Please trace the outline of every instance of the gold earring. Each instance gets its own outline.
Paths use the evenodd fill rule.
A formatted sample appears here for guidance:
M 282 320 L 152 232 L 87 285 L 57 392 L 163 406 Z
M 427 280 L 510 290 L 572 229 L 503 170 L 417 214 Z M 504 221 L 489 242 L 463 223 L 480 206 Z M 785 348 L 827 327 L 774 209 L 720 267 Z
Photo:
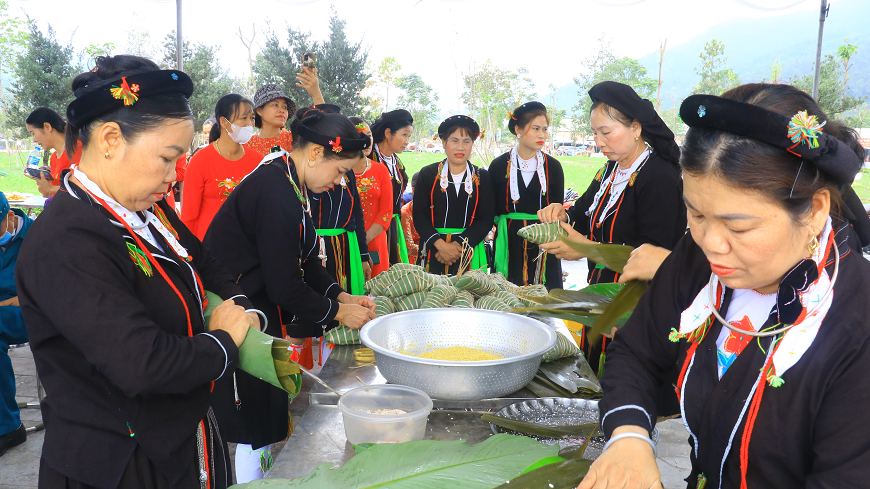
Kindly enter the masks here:
M 104 156 L 106 158 L 104 159 L 109 159 L 110 155 L 109 157 L 109 152 L 107 151 Z
M 820 243 L 817 236 L 813 235 L 813 236 L 812 240 L 808 243 L 806 247 L 808 251 L 811 255 L 815 253 L 819 248 L 820 247 Z

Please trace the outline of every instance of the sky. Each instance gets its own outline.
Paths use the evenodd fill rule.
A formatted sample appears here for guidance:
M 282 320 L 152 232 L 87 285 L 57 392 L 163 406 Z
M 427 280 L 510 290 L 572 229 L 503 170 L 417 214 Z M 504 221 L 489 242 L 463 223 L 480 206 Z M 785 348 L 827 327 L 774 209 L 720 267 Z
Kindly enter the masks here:
M 350 41 L 360 40 L 370 48 L 370 60 L 377 61 L 392 55 L 402 66 L 401 74 L 417 73 L 438 93 L 442 110 L 451 114 L 461 111 L 462 73 L 469 73 L 472 63 L 490 61 L 505 68 L 527 67 L 542 100 L 551 84 L 561 88 L 582 72 L 582 61 L 588 57 L 602 33 L 611 39 L 615 55 L 637 58 L 659 49 L 660 41 L 666 38 L 669 48 L 682 43 L 720 22 L 735 17 L 757 18 L 801 11 L 818 18 L 819 0 L 406 0 L 265 0 L 243 1 L 215 0 L 182 0 L 182 36 L 188 41 L 218 45 L 220 63 L 234 75 L 243 76 L 247 71 L 247 50 L 238 37 L 239 28 L 247 38 L 256 27 L 255 47 L 264 40 L 268 24 L 284 40 L 287 25 L 310 31 L 317 40 L 327 38 L 331 4 L 347 22 L 346 31 Z M 130 26 L 138 24 L 159 41 L 176 27 L 176 0 L 107 1 L 103 0 L 9 0 L 9 13 L 14 16 L 26 14 L 37 21 L 43 30 L 50 24 L 63 44 L 70 40 L 78 51 L 92 44 L 115 43 L 117 55 L 125 51 Z M 779 9 L 769 12 L 752 6 Z

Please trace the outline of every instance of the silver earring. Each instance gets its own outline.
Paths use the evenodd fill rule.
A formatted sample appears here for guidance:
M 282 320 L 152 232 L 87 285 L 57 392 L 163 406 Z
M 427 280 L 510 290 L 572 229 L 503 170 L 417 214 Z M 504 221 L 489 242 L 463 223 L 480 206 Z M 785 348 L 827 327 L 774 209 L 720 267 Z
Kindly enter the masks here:
M 106 158 L 104 159 L 109 159 L 109 152 L 107 151 L 104 156 Z
M 636 137 L 634 138 L 636 142 L 639 138 L 637 137 Z

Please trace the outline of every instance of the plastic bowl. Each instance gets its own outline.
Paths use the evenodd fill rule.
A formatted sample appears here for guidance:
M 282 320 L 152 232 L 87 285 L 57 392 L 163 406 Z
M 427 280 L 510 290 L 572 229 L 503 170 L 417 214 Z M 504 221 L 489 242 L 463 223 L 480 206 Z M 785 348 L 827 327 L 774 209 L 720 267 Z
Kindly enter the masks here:
M 420 440 L 424 438 L 429 414 L 433 407 L 433 402 L 425 392 L 415 388 L 398 385 L 370 385 L 351 390 L 341 396 L 338 402 L 338 407 L 342 414 L 347 439 L 351 444 L 374 443 L 397 443 Z M 402 409 L 406 414 L 387 415 L 367 413 L 384 409 Z

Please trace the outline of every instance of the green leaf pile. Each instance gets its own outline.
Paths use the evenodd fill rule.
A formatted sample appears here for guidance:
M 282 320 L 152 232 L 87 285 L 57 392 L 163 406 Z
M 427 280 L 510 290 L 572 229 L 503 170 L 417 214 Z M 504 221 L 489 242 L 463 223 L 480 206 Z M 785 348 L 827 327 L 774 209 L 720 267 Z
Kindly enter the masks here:
M 444 441 L 426 440 L 395 444 L 382 444 L 356 447 L 358 453 L 339 469 L 333 469 L 331 464 L 322 464 L 306 477 L 290 480 L 273 480 L 265 479 L 251 482 L 246 485 L 235 485 L 232 489 L 283 489 L 287 488 L 318 489 L 362 489 L 373 488 L 406 489 L 442 489 L 448 487 L 467 489 L 492 489 L 518 476 L 528 467 L 542 459 L 558 455 L 559 446 L 548 446 L 526 437 L 499 434 L 475 445 L 467 445 L 462 441 Z

